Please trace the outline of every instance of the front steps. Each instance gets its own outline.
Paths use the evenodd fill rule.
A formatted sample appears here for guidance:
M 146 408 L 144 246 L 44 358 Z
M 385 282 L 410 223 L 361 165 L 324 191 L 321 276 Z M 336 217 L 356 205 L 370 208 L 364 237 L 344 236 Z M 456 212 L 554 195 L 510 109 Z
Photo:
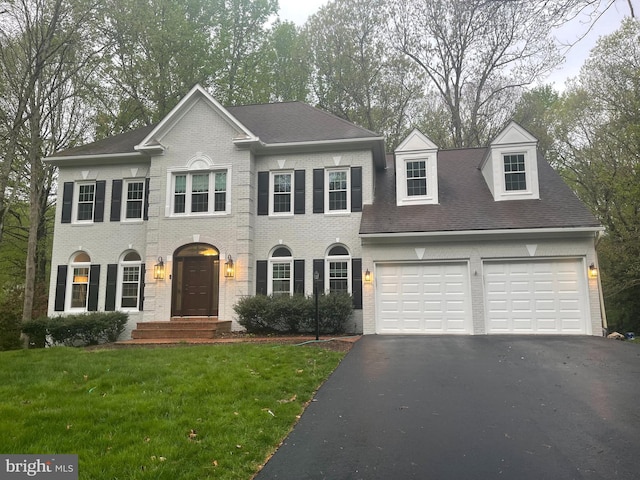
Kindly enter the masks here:
M 216 333 L 231 332 L 231 321 L 221 321 L 214 317 L 174 317 L 169 321 L 163 321 L 141 322 L 137 323 L 136 329 L 132 331 L 132 337 L 133 341 L 139 340 L 144 341 L 152 340 L 156 343 L 178 343 L 198 340 L 203 341 L 216 338 Z

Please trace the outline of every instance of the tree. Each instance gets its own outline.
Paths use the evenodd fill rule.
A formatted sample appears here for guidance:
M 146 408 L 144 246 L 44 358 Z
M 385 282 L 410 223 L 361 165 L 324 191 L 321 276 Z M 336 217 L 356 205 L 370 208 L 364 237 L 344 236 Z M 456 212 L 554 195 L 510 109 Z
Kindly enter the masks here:
M 13 195 L 28 203 L 29 207 L 24 293 L 23 320 L 30 320 L 32 312 L 37 279 L 44 281 L 45 274 L 39 266 L 45 265 L 43 244 L 46 227 L 45 215 L 49 204 L 49 195 L 53 181 L 53 170 L 42 163 L 42 158 L 66 145 L 71 138 L 77 135 L 78 113 L 82 111 L 77 105 L 81 89 L 93 68 L 92 60 L 96 52 L 91 36 L 91 20 L 97 5 L 82 0 L 68 1 L 23 0 L 16 2 L 5 2 L 1 7 L 3 27 L 0 31 L 0 66 L 2 83 L 6 88 L 1 117 L 6 135 L 5 161 L 14 174 Z M 6 197 L 6 182 L 2 187 L 2 200 Z
M 558 111 L 561 104 L 560 94 L 549 85 L 544 85 L 525 92 L 520 99 L 516 106 L 513 119 L 521 125 L 529 130 L 538 140 L 538 150 L 549 163 L 555 167 L 559 166 L 559 161 L 556 146 L 556 132 Z
M 409 112 L 423 93 L 422 84 L 415 68 L 393 49 L 382 35 L 386 27 L 386 19 L 382 13 L 384 0 L 333 0 L 308 20 L 303 31 L 311 64 L 311 81 L 312 99 L 319 107 L 368 129 L 386 135 L 389 144 L 394 145 L 407 132 Z
M 447 112 L 452 146 L 466 147 L 486 144 L 513 114 L 513 106 L 526 86 L 531 84 L 560 63 L 562 59 L 553 40 L 552 30 L 592 1 L 586 0 L 566 0 L 560 1 L 530 0 L 394 0 L 387 3 L 386 15 L 391 19 L 390 41 L 419 67 L 425 75 Z
M 625 329 L 640 328 L 640 320 L 637 316 L 640 294 L 640 31 L 640 22 L 628 18 L 617 32 L 600 39 L 575 82 L 563 97 L 558 130 L 560 168 L 566 179 L 571 183 L 582 200 L 589 206 L 607 229 L 599 247 L 603 286 L 611 323 Z

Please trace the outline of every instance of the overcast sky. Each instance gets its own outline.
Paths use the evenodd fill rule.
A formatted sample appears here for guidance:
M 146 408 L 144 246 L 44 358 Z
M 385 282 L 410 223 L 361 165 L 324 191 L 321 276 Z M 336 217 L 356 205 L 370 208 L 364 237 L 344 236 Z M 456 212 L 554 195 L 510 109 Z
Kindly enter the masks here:
M 589 52 L 595 45 L 597 40 L 600 36 L 609 34 L 618 29 L 624 16 L 628 15 L 628 6 L 626 1 L 617 1 L 597 22 L 595 27 L 567 53 L 565 63 L 547 79 L 542 83 L 552 83 L 557 90 L 563 90 L 565 80 L 578 75 L 580 68 L 588 56 Z M 279 0 L 281 19 L 291 21 L 301 26 L 310 15 L 318 11 L 320 7 L 328 2 L 328 0 Z M 571 24 L 558 32 L 558 38 L 565 43 L 572 43 L 579 39 L 588 30 L 585 24 L 586 18 L 582 17 L 574 20 Z

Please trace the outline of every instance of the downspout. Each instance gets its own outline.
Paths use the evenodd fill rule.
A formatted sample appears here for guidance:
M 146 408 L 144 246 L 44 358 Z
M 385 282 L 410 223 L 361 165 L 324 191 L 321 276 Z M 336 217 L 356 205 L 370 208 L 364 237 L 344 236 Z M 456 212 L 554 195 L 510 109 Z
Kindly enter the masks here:
M 603 292 L 602 287 L 601 277 L 600 273 L 597 277 L 597 281 L 599 300 L 601 318 L 602 326 L 602 333 L 605 338 L 608 334 L 608 326 L 604 302 Z M 596 264 L 598 268 L 598 272 L 600 272 L 598 261 L 597 247 L 601 238 L 603 234 L 601 230 L 595 233 L 594 249 Z

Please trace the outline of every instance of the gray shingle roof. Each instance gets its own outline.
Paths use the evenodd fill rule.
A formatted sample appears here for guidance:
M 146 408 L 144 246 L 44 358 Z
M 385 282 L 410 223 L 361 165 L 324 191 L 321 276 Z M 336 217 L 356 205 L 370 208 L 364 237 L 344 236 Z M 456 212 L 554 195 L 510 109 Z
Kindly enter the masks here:
M 263 142 L 267 144 L 292 143 L 375 138 L 381 138 L 376 134 L 338 117 L 300 102 L 285 102 L 268 104 L 228 107 L 227 110 Z M 134 147 L 140 143 L 155 128 L 154 124 L 87 144 L 56 153 L 54 157 L 69 157 L 89 155 L 107 155 L 127 153 L 135 153 Z
M 478 167 L 487 150 L 486 148 L 440 151 L 438 155 L 439 205 L 426 205 L 396 206 L 395 193 L 395 176 L 393 156 L 387 156 L 388 168 L 383 172 L 378 172 L 374 204 L 364 206 L 360 230 L 362 234 L 429 232 L 481 231 L 517 229 L 600 227 L 599 222 L 575 195 L 556 172 L 542 158 L 538 158 L 540 200 L 495 201 Z
M 280 103 L 227 107 L 228 111 L 266 144 L 307 142 L 312 141 L 342 140 L 366 138 L 380 138 L 375 133 L 355 125 L 334 115 L 300 102 L 285 102 Z
M 54 157 L 68 157 L 90 155 L 105 155 L 129 153 L 135 153 L 134 147 L 140 143 L 153 129 L 156 125 L 150 125 L 120 134 L 109 137 L 98 141 L 72 148 L 56 153 Z

